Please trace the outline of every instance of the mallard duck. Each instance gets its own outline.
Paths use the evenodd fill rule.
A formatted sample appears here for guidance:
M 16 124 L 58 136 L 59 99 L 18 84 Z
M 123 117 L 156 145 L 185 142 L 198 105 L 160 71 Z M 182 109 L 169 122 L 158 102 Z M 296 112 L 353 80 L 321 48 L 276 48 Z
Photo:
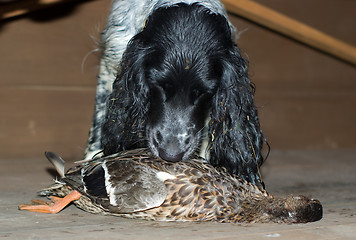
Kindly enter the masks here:
M 62 176 L 54 185 L 41 191 L 40 195 L 49 196 L 52 201 L 48 202 L 34 200 L 34 205 L 20 205 L 18 209 L 39 212 L 56 213 L 63 209 L 66 205 L 73 201 L 76 206 L 88 212 L 98 214 L 124 216 L 124 217 L 163 221 L 205 221 L 228 222 L 274 222 L 301 223 L 320 220 L 322 216 L 322 206 L 318 200 L 310 199 L 303 196 L 289 196 L 285 198 L 277 198 L 254 185 L 231 175 L 223 169 L 216 169 L 197 156 L 186 162 L 171 163 L 154 157 L 148 149 L 135 149 L 98 159 L 82 161 L 79 165 L 64 172 L 64 161 L 58 156 L 53 153 L 46 153 L 47 158 L 55 165 L 58 171 Z

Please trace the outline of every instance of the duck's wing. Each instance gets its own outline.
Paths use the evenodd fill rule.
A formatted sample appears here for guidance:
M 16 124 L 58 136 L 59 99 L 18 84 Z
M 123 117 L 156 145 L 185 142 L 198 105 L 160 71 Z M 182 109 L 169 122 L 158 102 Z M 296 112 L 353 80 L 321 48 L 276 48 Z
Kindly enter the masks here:
M 74 188 L 90 198 L 96 204 L 107 211 L 114 213 L 129 213 L 146 210 L 160 206 L 164 201 L 167 195 L 167 190 L 163 181 L 171 176 L 167 173 L 162 178 L 162 172 L 143 164 L 132 160 L 117 160 L 111 159 L 100 162 L 94 162 L 85 166 L 79 171 L 68 172 L 66 176 L 63 180 Z
M 60 176 L 63 177 L 64 177 L 65 173 L 65 162 L 60 156 L 53 152 L 45 152 L 45 155 L 47 159 L 51 162 L 57 171 Z

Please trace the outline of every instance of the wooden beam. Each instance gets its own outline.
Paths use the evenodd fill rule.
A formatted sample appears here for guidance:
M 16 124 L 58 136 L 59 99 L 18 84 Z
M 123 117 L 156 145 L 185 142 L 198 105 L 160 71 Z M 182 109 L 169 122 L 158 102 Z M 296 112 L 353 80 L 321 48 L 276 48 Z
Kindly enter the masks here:
M 356 48 L 346 43 L 328 35 L 309 26 L 255 2 L 250 0 L 222 0 L 223 3 L 228 11 L 248 19 L 261 25 L 283 34 L 308 45 L 341 59 L 354 65 L 356 65 Z
M 242 17 L 246 18 L 261 25 L 283 34 L 303 43 L 339 58 L 356 66 L 356 48 L 346 43 L 328 35 L 309 26 L 255 2 L 250 0 L 221 0 L 227 9 L 227 10 Z M 5 19 L 25 14 L 48 6 L 73 0 L 26 0 L 24 1 L 18 1 L 2 5 L 0 9 L 0 19 Z
M 79 1 L 77 0 L 21 0 L 23 1 L 18 1 L 6 3 L 2 3 L 0 9 L 0 20 L 11 18 L 26 14 L 32 11 L 38 10 L 49 6 L 61 3 L 72 1 Z

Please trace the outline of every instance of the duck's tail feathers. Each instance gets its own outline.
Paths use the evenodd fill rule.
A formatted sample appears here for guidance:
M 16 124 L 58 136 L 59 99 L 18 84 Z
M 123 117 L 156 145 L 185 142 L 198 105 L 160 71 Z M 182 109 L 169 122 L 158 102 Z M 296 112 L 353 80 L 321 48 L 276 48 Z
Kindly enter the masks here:
M 56 153 L 52 152 L 45 152 L 45 155 L 48 160 L 53 164 L 56 169 L 58 173 L 62 178 L 65 177 L 65 169 L 64 164 L 65 166 L 65 161 L 59 156 Z

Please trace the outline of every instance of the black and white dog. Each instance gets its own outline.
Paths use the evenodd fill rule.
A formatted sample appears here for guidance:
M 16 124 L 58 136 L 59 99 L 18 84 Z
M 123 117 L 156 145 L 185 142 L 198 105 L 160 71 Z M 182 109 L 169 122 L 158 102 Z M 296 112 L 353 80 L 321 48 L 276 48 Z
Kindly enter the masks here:
M 187 160 L 192 153 L 203 147 L 209 158 L 209 162 L 216 166 L 223 166 L 231 173 L 256 184 L 262 184 L 259 168 L 263 161 L 261 152 L 264 139 L 259 123 L 257 112 L 253 102 L 254 87 L 248 78 L 247 65 L 234 41 L 234 29 L 227 19 L 223 5 L 217 0 L 194 1 L 193 0 L 114 0 L 106 28 L 102 34 L 103 52 L 98 79 L 95 114 L 86 152 L 86 158 L 91 158 L 101 150 L 105 156 L 122 150 L 140 147 L 149 147 L 154 155 L 173 162 Z M 208 139 L 208 146 L 202 147 L 203 138 Z

